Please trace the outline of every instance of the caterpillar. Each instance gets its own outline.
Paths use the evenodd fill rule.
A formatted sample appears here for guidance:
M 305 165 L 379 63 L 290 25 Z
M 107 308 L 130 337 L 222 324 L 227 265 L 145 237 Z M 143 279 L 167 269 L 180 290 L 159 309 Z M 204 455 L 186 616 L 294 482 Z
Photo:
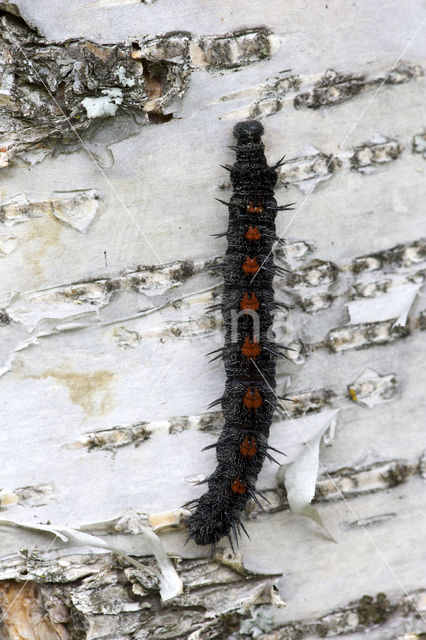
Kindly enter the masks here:
M 254 487 L 265 458 L 277 462 L 268 451 L 279 451 L 268 445 L 268 437 L 273 414 L 277 407 L 275 374 L 277 357 L 284 356 L 285 347 L 276 343 L 272 327 L 274 310 L 280 305 L 275 301 L 272 282 L 275 275 L 283 275 L 284 270 L 274 264 L 272 250 L 275 244 L 284 242 L 276 236 L 275 219 L 278 211 L 291 209 L 293 205 L 278 206 L 274 196 L 274 188 L 277 181 L 277 170 L 283 163 L 283 158 L 272 166 L 268 166 L 261 137 L 264 131 L 261 123 L 255 120 L 238 122 L 234 128 L 236 161 L 233 166 L 224 166 L 230 173 L 233 192 L 229 202 L 223 202 L 229 209 L 228 231 L 215 237 L 227 235 L 228 247 L 220 267 L 224 280 L 222 302 L 208 309 L 221 309 L 225 325 L 224 347 L 208 355 L 215 354 L 213 360 L 222 356 L 226 375 L 225 389 L 222 397 L 212 403 L 209 408 L 221 403 L 225 424 L 217 442 L 205 448 L 215 448 L 218 465 L 207 481 L 208 491 L 199 498 L 183 505 L 196 510 L 184 521 L 190 538 L 198 545 L 211 544 L 213 553 L 215 543 L 226 535 L 233 550 L 232 534 L 237 545 L 241 530 L 249 536 L 240 516 L 250 497 L 262 508 L 258 497 L 265 497 Z

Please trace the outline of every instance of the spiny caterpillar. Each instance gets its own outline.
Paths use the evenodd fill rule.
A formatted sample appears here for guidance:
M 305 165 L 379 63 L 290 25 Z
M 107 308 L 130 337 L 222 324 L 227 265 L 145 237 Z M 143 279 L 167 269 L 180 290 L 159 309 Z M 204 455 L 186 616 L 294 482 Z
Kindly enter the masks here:
M 273 414 L 277 407 L 275 375 L 275 363 L 285 347 L 276 343 L 272 327 L 274 309 L 282 305 L 274 301 L 272 281 L 275 275 L 281 275 L 284 270 L 274 264 L 272 253 L 273 245 L 284 242 L 276 236 L 275 218 L 278 211 L 290 209 L 292 205 L 278 206 L 274 196 L 278 168 L 283 163 L 283 159 L 269 168 L 264 153 L 264 146 L 261 140 L 263 128 L 260 122 L 252 120 L 237 123 L 234 128 L 236 160 L 235 165 L 223 167 L 230 172 L 233 194 L 229 203 L 223 202 L 229 209 L 228 231 L 215 237 L 227 235 L 228 247 L 223 262 L 219 267 L 224 277 L 223 302 L 208 309 L 221 309 L 226 328 L 223 348 L 216 350 L 214 359 L 222 357 L 227 378 L 223 396 L 211 404 L 209 408 L 221 403 L 225 424 L 217 443 L 206 448 L 215 448 L 218 464 L 215 471 L 208 479 L 208 491 L 198 499 L 184 505 L 197 510 L 186 519 L 185 525 L 191 538 L 199 545 L 213 544 L 226 535 L 233 550 L 232 532 L 237 544 L 240 528 L 248 535 L 241 518 L 242 511 L 250 497 L 261 507 L 257 496 L 265 497 L 254 487 L 265 458 L 273 459 L 268 450 L 279 451 L 268 445 L 268 437 Z

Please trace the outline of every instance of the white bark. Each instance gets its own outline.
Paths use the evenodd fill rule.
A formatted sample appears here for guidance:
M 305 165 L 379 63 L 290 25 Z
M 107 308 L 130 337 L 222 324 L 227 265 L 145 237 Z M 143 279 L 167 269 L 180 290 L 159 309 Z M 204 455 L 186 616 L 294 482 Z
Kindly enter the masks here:
M 421 0 L 348 4 L 340 0 L 313 3 L 227 2 L 202 7 L 196 2 L 107 0 L 33 3 L 27 0 L 4 1 L 0 40 L 0 163 L 3 180 L 0 192 L 1 329 L 0 400 L 2 406 L 0 503 L 2 520 L 78 529 L 101 538 L 106 546 L 135 556 L 152 571 L 144 574 L 121 557 L 87 546 L 66 547 L 43 533 L 0 524 L 0 605 L 5 613 L 3 637 L 66 638 L 207 638 L 239 632 L 265 638 L 317 637 L 342 633 L 355 640 L 367 629 L 372 638 L 408 638 L 425 631 L 424 529 L 424 363 L 426 228 L 424 211 L 426 14 Z M 185 542 L 180 506 L 203 490 L 187 480 L 208 475 L 215 467 L 214 451 L 201 452 L 220 432 L 222 416 L 205 408 L 223 392 L 224 372 L 219 360 L 209 365 L 203 355 L 223 344 L 220 314 L 204 315 L 204 307 L 220 299 L 220 278 L 208 269 L 226 245 L 210 236 L 225 229 L 227 212 L 214 198 L 226 198 L 231 186 L 220 164 L 233 163 L 232 126 L 246 116 L 262 119 L 267 158 L 272 162 L 287 153 L 276 194 L 279 203 L 296 202 L 296 212 L 281 214 L 277 226 L 289 242 L 277 255 L 294 273 L 289 282 L 276 282 L 277 298 L 293 302 L 294 310 L 276 319 L 277 336 L 295 349 L 278 369 L 278 391 L 296 401 L 283 404 L 292 418 L 274 422 L 270 444 L 286 452 L 290 464 L 338 408 L 336 435 L 321 451 L 315 506 L 337 545 L 312 522 L 290 512 L 283 487 L 284 470 L 266 462 L 257 486 L 272 502 L 263 514 L 252 504 L 246 518 L 251 540 L 241 541 L 240 556 L 233 557 L 227 545 L 209 562 L 206 550 Z M 183 559 L 176 567 L 185 591 L 160 611 L 153 547 L 141 531 L 152 526 L 167 552 Z M 20 602 L 25 598 L 33 604 L 23 616 Z

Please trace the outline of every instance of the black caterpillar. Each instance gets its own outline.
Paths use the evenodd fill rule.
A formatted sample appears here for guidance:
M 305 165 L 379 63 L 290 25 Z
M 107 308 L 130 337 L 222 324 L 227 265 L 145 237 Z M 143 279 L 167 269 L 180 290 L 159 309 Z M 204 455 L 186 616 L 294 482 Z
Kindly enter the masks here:
M 283 274 L 283 269 L 274 265 L 272 251 L 274 244 L 283 242 L 276 235 L 275 218 L 278 211 L 290 209 L 292 205 L 278 206 L 274 196 L 278 168 L 283 163 L 283 159 L 270 168 L 267 163 L 261 138 L 264 129 L 259 121 L 244 121 L 236 124 L 233 131 L 238 143 L 233 148 L 236 153 L 236 162 L 232 167 L 224 166 L 230 172 L 233 194 L 229 203 L 223 202 L 229 209 L 229 224 L 227 232 L 216 236 L 227 236 L 228 248 L 220 268 L 224 277 L 223 301 L 209 309 L 221 309 L 226 327 L 224 347 L 212 353 L 219 353 L 212 359 L 223 358 L 227 379 L 223 396 L 209 406 L 221 404 L 226 423 L 217 442 L 208 448 L 215 447 L 218 463 L 215 472 L 207 479 L 208 491 L 197 500 L 192 501 L 185 506 L 196 507 L 196 511 L 186 519 L 185 524 L 191 538 L 199 545 L 213 544 L 227 535 L 233 550 L 232 532 L 237 543 L 241 529 L 248 535 L 241 518 L 242 511 L 250 497 L 261 507 L 257 496 L 264 498 L 254 487 L 265 457 L 275 461 L 267 450 L 278 451 L 268 445 L 269 428 L 278 403 L 275 393 L 275 363 L 285 347 L 275 343 L 272 327 L 274 309 L 282 305 L 274 301 L 272 281 L 275 274 Z

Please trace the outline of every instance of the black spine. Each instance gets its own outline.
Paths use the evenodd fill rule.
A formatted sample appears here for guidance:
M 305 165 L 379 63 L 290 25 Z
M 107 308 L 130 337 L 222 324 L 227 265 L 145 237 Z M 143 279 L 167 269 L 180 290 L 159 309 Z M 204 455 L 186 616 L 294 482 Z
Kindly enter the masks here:
M 226 328 L 223 353 L 223 358 L 227 379 L 224 393 L 221 400 L 225 424 L 216 446 L 218 465 L 208 480 L 208 490 L 197 502 L 196 511 L 185 520 L 189 535 L 198 545 L 214 544 L 222 538 L 245 529 L 241 522 L 241 514 L 250 496 L 256 500 L 255 483 L 267 453 L 270 426 L 276 403 L 275 388 L 275 361 L 280 355 L 278 346 L 274 344 L 272 328 L 274 301 L 272 281 L 275 273 L 272 251 L 276 239 L 275 219 L 278 208 L 273 194 L 278 172 L 267 164 L 261 139 L 263 127 L 257 120 L 236 123 L 233 133 L 237 140 L 235 164 L 229 169 L 233 190 L 229 205 L 228 247 L 223 263 L 224 288 L 221 308 Z

